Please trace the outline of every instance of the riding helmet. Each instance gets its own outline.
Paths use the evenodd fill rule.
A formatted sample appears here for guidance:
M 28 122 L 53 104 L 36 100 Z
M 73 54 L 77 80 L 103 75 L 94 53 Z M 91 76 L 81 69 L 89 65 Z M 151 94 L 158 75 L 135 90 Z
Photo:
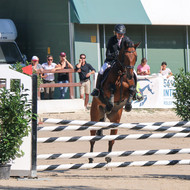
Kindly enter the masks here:
M 119 24 L 115 25 L 114 31 L 117 33 L 121 34 L 125 34 L 126 33 L 126 29 L 124 25 L 122 24 Z

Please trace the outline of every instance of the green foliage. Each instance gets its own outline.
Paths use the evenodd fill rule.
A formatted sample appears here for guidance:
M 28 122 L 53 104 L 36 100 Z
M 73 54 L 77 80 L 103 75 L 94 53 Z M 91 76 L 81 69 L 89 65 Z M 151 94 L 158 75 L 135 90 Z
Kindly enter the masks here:
M 21 73 L 23 73 L 22 68 L 24 67 L 22 63 L 20 62 L 16 62 L 18 63 L 13 64 L 10 68 L 15 70 Z M 26 62 L 26 65 L 24 66 L 28 66 L 30 64 L 27 60 Z
M 1 89 L 0 90 L 0 164 L 5 164 L 10 161 L 16 158 L 16 157 L 20 157 L 23 156 L 23 152 L 19 149 L 23 141 L 23 137 L 27 136 L 29 132 L 30 127 L 28 125 L 32 117 L 31 103 L 27 101 L 27 96 L 29 95 L 25 92 L 28 91 L 23 89 L 17 88 L 16 92 L 12 92 L 9 90 L 5 90 L 7 89 L 3 88 Z
M 175 110 L 177 114 L 181 119 L 185 121 L 189 121 L 190 119 L 190 74 L 189 72 L 185 73 L 183 69 L 181 69 L 179 74 L 175 74 L 174 76 L 175 82 L 176 91 L 174 92 L 174 96 L 176 100 L 174 103 L 176 106 Z

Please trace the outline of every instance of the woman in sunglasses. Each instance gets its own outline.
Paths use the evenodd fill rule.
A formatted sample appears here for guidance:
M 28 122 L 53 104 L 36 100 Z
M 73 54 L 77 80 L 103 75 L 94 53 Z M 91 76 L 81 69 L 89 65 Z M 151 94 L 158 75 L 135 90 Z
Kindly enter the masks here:
M 47 62 L 42 64 L 42 67 L 44 70 L 55 71 L 55 69 L 57 66 L 57 64 L 53 62 L 53 57 L 52 55 L 48 55 L 47 58 Z M 48 88 L 44 88 L 44 99 L 53 99 L 54 91 L 54 87 L 50 87 Z M 55 83 L 54 80 L 55 80 L 54 73 L 45 73 L 43 79 L 43 83 Z

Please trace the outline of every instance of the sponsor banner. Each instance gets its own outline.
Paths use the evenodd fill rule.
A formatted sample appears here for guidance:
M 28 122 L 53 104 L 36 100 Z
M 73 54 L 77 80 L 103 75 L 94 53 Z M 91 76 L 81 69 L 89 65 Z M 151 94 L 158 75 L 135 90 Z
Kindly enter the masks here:
M 159 75 L 152 75 L 150 76 L 138 76 L 138 86 L 140 91 L 143 96 L 143 100 L 141 101 L 133 101 L 133 108 L 174 108 L 175 105 L 173 103 L 174 100 L 173 93 L 175 89 L 174 86 L 174 77 L 165 78 Z

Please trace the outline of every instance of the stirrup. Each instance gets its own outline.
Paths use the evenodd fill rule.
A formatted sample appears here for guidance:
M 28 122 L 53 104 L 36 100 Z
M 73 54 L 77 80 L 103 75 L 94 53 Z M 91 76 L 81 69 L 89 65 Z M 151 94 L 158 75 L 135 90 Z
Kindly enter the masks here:
M 95 88 L 91 94 L 93 96 L 99 96 L 100 90 L 96 88 Z

